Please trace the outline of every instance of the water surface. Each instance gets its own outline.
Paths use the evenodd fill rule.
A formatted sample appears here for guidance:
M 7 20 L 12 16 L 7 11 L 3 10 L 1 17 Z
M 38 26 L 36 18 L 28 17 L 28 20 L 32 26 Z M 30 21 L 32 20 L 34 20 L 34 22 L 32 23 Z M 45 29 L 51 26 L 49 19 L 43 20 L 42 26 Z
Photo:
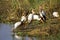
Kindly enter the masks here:
M 25 36 L 24 37 L 18 36 L 15 34 L 13 34 L 13 32 L 11 30 L 13 26 L 12 25 L 0 23 L 0 40 L 38 40 L 38 38 Z

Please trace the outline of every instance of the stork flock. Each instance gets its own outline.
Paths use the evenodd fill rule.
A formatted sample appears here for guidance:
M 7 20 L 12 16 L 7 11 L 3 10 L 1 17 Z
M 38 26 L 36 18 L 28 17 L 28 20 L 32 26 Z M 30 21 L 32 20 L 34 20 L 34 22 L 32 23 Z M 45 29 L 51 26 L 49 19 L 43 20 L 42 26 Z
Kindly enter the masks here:
M 26 22 L 31 23 L 32 20 L 37 20 L 42 22 L 46 22 L 46 12 L 45 14 L 44 10 L 41 10 L 39 13 L 39 15 L 35 14 L 35 11 L 33 10 L 32 9 L 30 14 L 28 14 L 27 18 L 23 12 L 23 16 L 22 14 L 21 19 L 20 21 L 15 23 L 14 26 L 13 30 L 14 29 L 15 29 L 22 24 L 22 22 L 28 21 Z M 53 17 L 57 17 L 58 19 L 59 15 L 58 12 L 54 12 L 52 13 Z

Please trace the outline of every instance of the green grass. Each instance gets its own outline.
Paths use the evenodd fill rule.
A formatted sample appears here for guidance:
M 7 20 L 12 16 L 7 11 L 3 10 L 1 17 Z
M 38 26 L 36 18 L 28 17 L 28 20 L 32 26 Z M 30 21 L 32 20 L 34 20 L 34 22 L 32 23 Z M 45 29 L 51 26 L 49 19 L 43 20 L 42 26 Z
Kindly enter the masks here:
M 34 21 L 26 27 L 25 29 L 21 31 L 21 32 L 19 31 L 20 29 L 17 28 L 18 29 L 17 32 L 20 32 L 18 34 L 23 35 L 23 34 L 26 35 L 26 34 L 30 36 L 37 36 L 40 35 L 39 32 L 48 32 L 49 35 L 49 38 L 51 38 L 52 39 L 53 38 L 54 39 L 56 37 L 56 39 L 59 39 L 60 36 L 59 36 L 60 35 L 60 19 L 49 19 L 49 20 L 48 19 L 46 23 L 42 23 L 38 21 Z M 34 34 L 31 34 L 32 31 Z M 45 36 L 45 35 L 42 34 L 43 36 L 42 37 Z M 30 32 L 30 34 L 27 33 Z M 39 31 L 40 29 L 41 31 Z M 51 32 L 50 32 L 51 29 Z M 37 29 L 38 29 L 38 30 Z M 37 30 L 37 31 L 36 30 Z M 38 32 L 37 31 L 38 31 Z M 37 33 L 36 33 L 37 32 Z M 54 36 L 54 37 L 53 37 Z

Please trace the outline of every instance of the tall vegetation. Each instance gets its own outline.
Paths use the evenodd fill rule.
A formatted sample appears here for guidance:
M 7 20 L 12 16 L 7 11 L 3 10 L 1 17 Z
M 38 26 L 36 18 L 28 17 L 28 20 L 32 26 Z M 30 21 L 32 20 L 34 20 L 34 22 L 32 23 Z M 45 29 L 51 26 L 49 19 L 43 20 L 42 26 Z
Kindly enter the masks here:
M 37 10 L 39 9 L 39 7 L 38 9 L 39 5 L 43 5 L 43 7 L 47 13 L 51 14 L 54 10 L 55 12 L 55 10 L 60 12 L 60 0 L 0 0 L 0 20 L 6 21 L 7 19 L 11 20 L 8 18 L 9 16 L 10 15 L 12 19 L 14 18 L 12 18 L 11 13 L 13 15 L 17 15 L 15 16 L 18 17 L 17 21 L 19 19 L 22 14 L 22 13 L 25 9 L 26 11 L 32 9 L 33 8 Z M 13 17 L 16 18 L 14 16 Z

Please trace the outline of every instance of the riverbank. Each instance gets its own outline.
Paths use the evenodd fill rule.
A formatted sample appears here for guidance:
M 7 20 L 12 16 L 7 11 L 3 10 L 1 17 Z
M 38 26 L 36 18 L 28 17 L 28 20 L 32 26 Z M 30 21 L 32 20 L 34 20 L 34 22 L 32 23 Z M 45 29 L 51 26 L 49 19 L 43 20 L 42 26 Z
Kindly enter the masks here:
M 13 30 L 18 34 L 16 35 L 25 36 L 25 35 L 32 36 L 49 36 L 54 35 L 52 36 L 56 35 L 55 36 L 60 33 L 60 19 L 55 19 L 57 18 L 54 19 L 46 20 L 46 23 L 42 23 L 38 21 L 34 21 L 30 24 L 26 26 L 26 29 L 23 24 L 23 26 L 19 26 L 16 30 Z

